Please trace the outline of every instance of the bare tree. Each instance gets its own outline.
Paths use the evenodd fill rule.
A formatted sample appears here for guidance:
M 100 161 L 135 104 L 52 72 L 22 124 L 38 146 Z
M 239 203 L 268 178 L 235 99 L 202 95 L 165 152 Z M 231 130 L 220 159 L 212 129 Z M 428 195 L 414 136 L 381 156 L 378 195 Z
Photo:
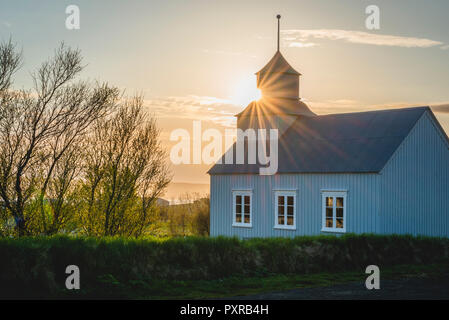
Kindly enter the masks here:
M 12 77 L 14 73 L 18 70 L 21 64 L 22 60 L 22 56 L 21 52 L 17 52 L 16 47 L 12 42 L 11 38 L 9 41 L 4 43 L 0 43 L 0 92 L 2 92 L 9 89 L 12 83 Z
M 46 182 L 45 189 L 45 193 L 43 192 L 46 175 L 49 166 L 55 160 L 51 158 L 43 167 L 42 181 L 39 181 L 40 192 L 36 201 L 32 202 L 28 215 L 27 232 L 50 235 L 62 231 L 76 231 L 76 220 L 78 208 L 81 204 L 78 195 L 79 180 L 78 180 L 82 167 L 82 158 L 81 145 L 75 143 L 67 149 L 54 165 L 52 169 L 51 178 Z
M 160 144 L 159 137 L 160 133 L 153 118 L 144 111 L 142 97 L 137 96 L 131 99 L 125 99 L 113 117 L 98 119 L 89 140 L 91 145 L 89 149 L 98 148 L 87 157 L 85 176 L 85 191 L 88 207 L 83 223 L 86 233 L 93 235 L 100 235 L 109 236 L 113 235 L 138 236 L 142 235 L 151 220 L 151 213 L 156 199 L 170 182 L 171 178 L 165 163 L 166 154 Z
M 68 149 L 84 134 L 91 123 L 96 120 L 103 117 L 114 105 L 118 97 L 118 90 L 107 85 L 98 85 L 94 88 L 84 82 L 73 83 L 74 78 L 83 70 L 81 56 L 79 50 L 74 50 L 62 44 L 56 51 L 54 57 L 46 62 L 33 74 L 34 90 L 30 91 L 20 90 L 21 91 L 2 90 L 1 106 L 0 129 L 0 194 L 6 208 L 10 211 L 14 218 L 19 236 L 27 234 L 27 220 L 24 214 L 24 207 L 34 193 L 39 190 L 42 201 L 49 183 L 60 160 Z M 11 83 L 12 70 L 16 70 L 19 64 L 18 54 L 8 53 L 16 58 L 3 59 L 0 63 L 8 63 L 12 66 L 2 66 L 0 70 L 6 70 L 4 79 L 0 81 L 8 90 Z M 5 51 L 14 51 L 9 43 L 1 47 Z M 37 187 L 37 182 L 43 179 L 42 185 Z
M 154 118 L 143 111 L 143 98 L 121 99 L 119 91 L 104 84 L 90 84 L 86 82 L 73 82 L 83 68 L 80 52 L 67 47 L 63 43 L 56 51 L 54 57 L 43 63 L 33 75 L 34 86 L 32 90 L 11 90 L 14 72 L 20 67 L 22 55 L 10 41 L 0 45 L 0 197 L 2 201 L 2 219 L 5 220 L 8 214 L 15 220 L 17 235 L 38 234 L 51 234 L 70 229 L 69 224 L 75 221 L 82 222 L 83 231 L 90 235 L 110 235 L 141 236 L 151 222 L 156 200 L 171 179 L 165 162 L 166 154 L 160 144 L 159 131 Z
M 50 217 L 52 221 L 51 226 L 47 226 L 44 211 L 44 202 L 49 183 L 53 183 L 53 196 L 57 196 L 61 202 L 64 200 L 64 194 L 70 189 L 70 185 L 79 174 L 82 164 L 80 157 L 81 154 L 79 149 L 84 147 L 83 140 L 85 137 L 88 129 L 94 121 L 105 116 L 109 110 L 113 110 L 118 94 L 117 89 L 112 89 L 105 85 L 98 86 L 90 93 L 87 84 L 80 84 L 78 90 L 77 101 L 72 98 L 73 103 L 85 107 L 67 118 L 61 123 L 61 128 L 49 139 L 45 149 L 45 159 L 42 165 L 44 169 L 43 175 L 43 181 L 40 187 L 40 192 L 39 197 L 42 216 L 43 228 L 42 232 L 46 234 L 51 234 L 57 232 L 62 225 L 57 223 L 59 219 L 64 218 L 61 214 L 62 204 L 52 208 L 52 214 Z M 55 182 L 62 184 L 56 193 L 54 192 Z

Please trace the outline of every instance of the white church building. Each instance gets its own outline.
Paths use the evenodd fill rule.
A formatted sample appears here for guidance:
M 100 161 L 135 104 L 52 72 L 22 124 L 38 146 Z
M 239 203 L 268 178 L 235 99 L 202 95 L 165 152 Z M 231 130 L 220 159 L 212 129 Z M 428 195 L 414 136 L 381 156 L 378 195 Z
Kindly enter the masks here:
M 282 55 L 279 49 L 270 61 L 257 74 L 257 86 L 262 92 L 262 98 L 249 104 L 237 117 L 237 127 L 241 129 L 278 129 L 278 171 L 272 175 L 259 175 L 262 164 L 235 164 L 217 163 L 210 170 L 210 236 L 237 236 L 241 238 L 262 237 L 292 237 L 302 235 L 354 233 L 405 234 L 449 237 L 449 139 L 429 107 L 420 107 L 339 114 L 317 115 L 300 99 L 300 75 Z

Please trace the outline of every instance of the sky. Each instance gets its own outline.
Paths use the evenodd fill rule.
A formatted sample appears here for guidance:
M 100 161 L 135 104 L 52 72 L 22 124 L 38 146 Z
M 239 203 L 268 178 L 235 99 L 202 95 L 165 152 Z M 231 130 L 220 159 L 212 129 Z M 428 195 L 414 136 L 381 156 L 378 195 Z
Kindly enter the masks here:
M 250 101 L 258 97 L 255 73 L 265 65 L 276 51 L 277 22 L 275 16 L 281 13 L 281 52 L 293 67 L 302 74 L 300 88 L 301 97 L 315 113 L 320 114 L 360 111 L 410 106 L 431 105 L 444 129 L 449 132 L 449 24 L 449 0 L 420 1 L 416 0 L 375 1 L 349 0 L 282 1 L 212 0 L 117 1 L 111 0 L 62 1 L 0 0 L 0 40 L 13 39 L 23 51 L 24 65 L 17 75 L 15 85 L 18 89 L 32 87 L 30 73 L 53 54 L 54 50 L 62 41 L 81 50 L 86 66 L 81 76 L 85 79 L 105 81 L 122 89 L 129 95 L 143 94 L 149 111 L 155 116 L 162 131 L 162 140 L 168 151 L 175 142 L 169 141 L 170 133 L 179 127 L 191 131 L 194 120 L 201 120 L 203 129 L 210 128 L 224 129 L 235 127 L 235 114 L 243 110 Z M 175 182 L 208 183 L 207 164 L 197 165 L 172 165 Z M 377 5 L 380 11 L 380 30 L 368 30 L 365 25 L 366 15 L 365 10 L 368 5 Z M 65 27 L 67 5 L 78 5 L 80 12 L 80 30 L 69 30 Z

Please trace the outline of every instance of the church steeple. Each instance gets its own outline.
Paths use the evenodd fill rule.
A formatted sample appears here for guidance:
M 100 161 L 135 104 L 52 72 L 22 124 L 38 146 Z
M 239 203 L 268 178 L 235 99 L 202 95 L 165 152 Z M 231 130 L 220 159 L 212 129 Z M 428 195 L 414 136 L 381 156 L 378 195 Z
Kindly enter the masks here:
M 277 15 L 278 22 L 277 43 L 277 51 L 270 61 L 260 70 L 256 73 L 257 77 L 257 86 L 261 91 L 263 97 L 273 98 L 300 99 L 299 94 L 299 78 L 301 74 L 294 69 L 286 60 L 280 52 L 280 20 L 281 16 Z
M 278 50 L 268 63 L 260 70 L 256 73 L 257 77 L 257 86 L 261 91 L 263 97 L 276 98 L 299 99 L 299 78 L 301 74 L 294 69 L 286 60 Z
M 316 116 L 301 99 L 299 93 L 299 77 L 302 75 L 292 67 L 283 56 L 280 51 L 280 20 L 281 16 L 277 15 L 278 22 L 277 35 L 277 51 L 267 64 L 256 73 L 257 77 L 257 88 L 261 89 L 262 98 L 257 101 L 251 102 L 242 112 L 237 115 L 237 127 L 246 130 L 246 128 L 278 128 L 282 134 L 291 123 L 300 116 Z
M 281 51 L 280 50 L 280 20 L 281 16 L 279 13 L 277 16 L 278 21 L 277 38 L 277 52 Z

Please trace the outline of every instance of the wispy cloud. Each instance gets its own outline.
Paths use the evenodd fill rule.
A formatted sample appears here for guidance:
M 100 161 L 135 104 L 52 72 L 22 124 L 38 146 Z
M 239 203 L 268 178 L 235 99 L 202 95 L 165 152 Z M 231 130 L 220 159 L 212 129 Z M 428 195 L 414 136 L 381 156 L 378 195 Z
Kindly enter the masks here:
M 12 24 L 10 22 L 3 20 L 4 21 L 0 21 L 0 25 L 1 25 L 7 28 L 11 28 Z
M 152 97 L 145 100 L 145 104 L 151 112 L 154 112 L 158 118 L 174 118 L 210 121 L 218 125 L 226 127 L 234 127 L 236 122 L 234 115 L 241 111 L 241 106 L 237 106 L 233 104 L 228 100 L 207 96 L 187 95 L 189 96 L 174 97 Z
M 447 49 L 447 45 L 440 41 L 425 38 L 407 37 L 393 35 L 379 34 L 360 31 L 333 29 L 312 29 L 308 30 L 282 30 L 282 39 L 286 42 L 289 47 L 307 47 L 316 46 L 317 44 L 313 42 L 309 42 L 310 39 L 317 39 L 338 40 L 351 43 L 384 46 L 391 46 L 411 48 L 425 48 L 437 46 L 441 46 L 441 49 Z
M 151 97 L 145 100 L 145 104 L 149 109 L 153 113 L 159 118 L 175 118 L 189 120 L 199 120 L 208 121 L 222 127 L 235 127 L 237 119 L 233 116 L 241 111 L 242 107 L 234 104 L 229 100 L 208 96 L 188 95 L 186 96 L 157 96 Z M 414 103 L 408 102 L 396 102 L 381 104 L 368 104 L 360 101 L 348 99 L 319 100 L 314 100 L 302 99 L 316 114 L 322 114 L 352 112 L 397 108 L 404 108 L 416 106 L 430 106 L 434 112 L 439 113 L 449 114 L 449 103 L 445 102 L 418 102 Z
M 305 42 L 291 41 L 288 46 L 291 47 L 293 47 L 304 48 L 317 46 L 317 44 L 312 42 Z

